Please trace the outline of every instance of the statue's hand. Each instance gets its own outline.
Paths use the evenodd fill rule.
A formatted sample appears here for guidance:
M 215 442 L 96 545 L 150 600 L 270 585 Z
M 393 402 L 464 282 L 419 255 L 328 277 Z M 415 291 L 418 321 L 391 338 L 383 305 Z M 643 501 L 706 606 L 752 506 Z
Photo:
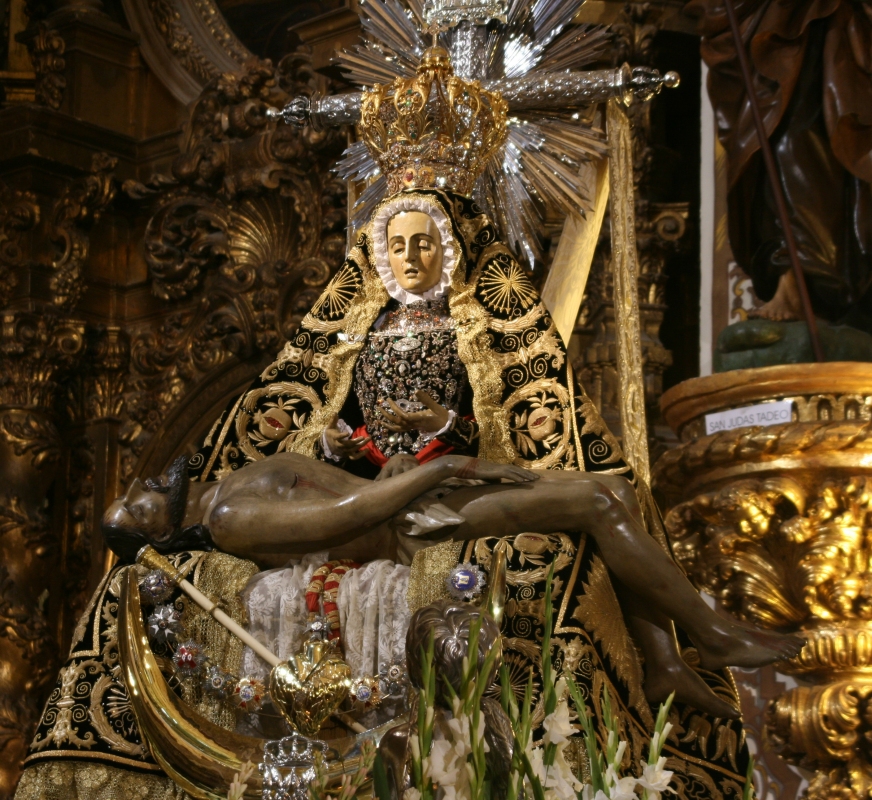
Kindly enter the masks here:
M 454 478 L 476 479 L 491 482 L 499 482 L 503 480 L 512 483 L 521 483 L 537 481 L 540 477 L 534 472 L 511 464 L 499 464 L 471 457 L 455 455 L 450 455 L 442 458 L 448 459 L 454 468 Z
M 415 457 L 410 455 L 401 453 L 394 456 L 389 459 L 375 479 L 380 480 L 404 473 L 420 466 L 420 464 Z
M 354 437 L 350 434 L 341 430 L 338 426 L 338 416 L 334 416 L 329 427 L 325 431 L 325 437 L 330 451 L 335 455 L 353 460 L 357 460 L 363 457 L 365 453 L 364 447 L 372 438 L 368 436 Z
M 442 430 L 449 421 L 449 411 L 438 403 L 431 395 L 421 390 L 416 393 L 416 399 L 427 407 L 420 411 L 403 411 L 392 398 L 387 399 L 391 410 L 383 409 L 383 423 L 385 427 L 394 432 L 404 432 L 412 430 L 435 432 Z

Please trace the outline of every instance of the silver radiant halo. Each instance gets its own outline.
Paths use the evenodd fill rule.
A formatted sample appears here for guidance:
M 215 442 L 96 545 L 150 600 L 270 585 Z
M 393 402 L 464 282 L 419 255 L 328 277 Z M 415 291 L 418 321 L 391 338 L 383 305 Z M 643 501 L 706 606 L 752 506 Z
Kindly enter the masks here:
M 603 57 L 610 43 L 611 33 L 602 26 L 570 25 L 583 0 L 478 0 L 426 0 L 368 0 L 360 6 L 364 41 L 350 50 L 340 51 L 334 60 L 352 82 L 364 87 L 413 76 L 421 56 L 431 40 L 427 30 L 431 21 L 441 28 L 439 43 L 449 51 L 457 75 L 484 83 L 513 78 L 527 85 L 533 81 L 554 93 L 576 71 Z M 492 218 L 501 236 L 530 267 L 545 261 L 545 220 L 555 214 L 585 215 L 591 208 L 591 197 L 580 172 L 583 161 L 602 158 L 606 150 L 605 134 L 582 114 L 518 113 L 511 118 L 506 141 L 477 183 L 472 196 Z M 336 169 L 341 178 L 366 184 L 351 213 L 351 225 L 355 232 L 367 223 L 375 207 L 386 195 L 386 183 L 368 149 L 359 141 L 348 148 Z

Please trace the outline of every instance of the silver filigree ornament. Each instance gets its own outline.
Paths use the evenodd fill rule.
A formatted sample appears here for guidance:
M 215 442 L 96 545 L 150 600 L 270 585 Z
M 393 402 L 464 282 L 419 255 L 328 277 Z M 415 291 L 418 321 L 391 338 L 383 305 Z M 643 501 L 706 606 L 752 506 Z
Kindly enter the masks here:
M 368 710 L 376 707 L 383 701 L 380 683 L 380 678 L 373 676 L 364 676 L 355 679 L 352 683 L 349 696 L 358 710 Z
M 268 741 L 264 748 L 264 757 L 259 767 L 262 776 L 263 790 L 263 800 L 309 800 L 309 787 L 316 777 L 315 765 L 318 756 L 326 757 L 327 744 L 319 740 L 311 740 L 297 733 L 279 740 Z
M 178 611 L 172 605 L 158 605 L 148 618 L 147 623 L 150 637 L 155 643 L 172 645 L 177 639 L 181 629 L 181 619 Z
M 307 638 L 311 641 L 323 641 L 328 639 L 330 631 L 330 624 L 326 617 L 318 615 L 312 618 L 308 621 L 306 626 Z
M 481 592 L 487 584 L 486 576 L 479 566 L 467 562 L 455 566 L 451 571 L 446 579 L 446 585 L 449 592 L 452 597 L 459 600 L 470 600 Z
M 201 646 L 195 641 L 189 639 L 179 644 L 174 654 L 172 659 L 177 671 L 183 676 L 189 677 L 199 673 L 207 659 L 207 655 Z
M 380 665 L 379 677 L 379 690 L 383 698 L 399 699 L 405 697 L 408 691 L 409 685 L 408 676 L 405 663 L 396 663 L 392 664 L 384 664 Z
M 206 671 L 202 683 L 204 690 L 213 696 L 221 698 L 225 698 L 233 691 L 236 681 L 236 677 L 222 670 L 220 666 L 216 665 L 212 665 Z
M 429 26 L 436 26 L 445 29 L 455 26 L 466 20 L 480 25 L 484 25 L 493 19 L 506 23 L 508 8 L 507 0 L 439 0 L 426 0 L 424 7 L 424 17 Z
M 170 582 L 165 573 L 160 570 L 152 570 L 147 573 L 139 584 L 140 596 L 142 604 L 149 607 L 163 603 L 171 597 L 175 586 Z

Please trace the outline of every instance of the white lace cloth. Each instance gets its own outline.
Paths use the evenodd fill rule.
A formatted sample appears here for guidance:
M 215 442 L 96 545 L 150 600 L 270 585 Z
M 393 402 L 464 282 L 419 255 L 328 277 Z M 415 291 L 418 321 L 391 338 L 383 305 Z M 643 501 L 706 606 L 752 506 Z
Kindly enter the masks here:
M 402 662 L 405 658 L 405 642 L 410 616 L 406 598 L 410 568 L 387 560 L 378 560 L 348 572 L 340 583 L 337 601 L 340 618 L 340 627 L 345 658 L 355 676 L 378 675 L 381 666 Z
M 405 639 L 410 617 L 406 597 L 410 568 L 385 560 L 378 560 L 345 574 L 340 583 L 337 600 L 343 649 L 353 676 L 378 675 L 380 666 L 403 661 L 405 654 Z M 305 600 L 305 592 L 314 571 L 330 559 L 327 551 L 307 555 L 301 562 L 285 568 L 266 571 L 254 576 L 242 593 L 248 612 L 250 633 L 280 658 L 285 659 L 299 652 L 304 641 L 308 616 Z M 242 673 L 266 681 L 270 668 L 249 649 L 245 647 L 242 664 Z

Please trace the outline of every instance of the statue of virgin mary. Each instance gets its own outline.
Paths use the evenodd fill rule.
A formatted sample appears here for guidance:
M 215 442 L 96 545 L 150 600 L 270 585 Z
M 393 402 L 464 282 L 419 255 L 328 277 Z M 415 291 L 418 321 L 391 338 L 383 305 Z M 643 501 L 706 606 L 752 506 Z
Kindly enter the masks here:
M 564 344 L 527 273 L 499 239 L 490 218 L 469 198 L 456 192 L 436 188 L 402 190 L 379 205 L 342 266 L 293 337 L 251 388 L 233 402 L 203 449 L 192 459 L 191 470 L 201 480 L 213 479 L 271 453 L 286 450 L 320 458 L 337 458 L 324 432 L 340 424 L 355 440 L 366 438 L 367 471 L 374 475 L 393 455 L 412 455 L 422 462 L 453 449 L 494 461 L 511 462 L 530 468 L 580 469 L 632 476 L 616 442 L 573 375 Z M 426 283 L 415 286 L 407 276 L 420 276 L 421 244 L 442 257 Z M 405 422 L 430 421 L 433 416 L 444 423 L 439 429 L 393 431 Z M 423 391 L 435 402 L 426 407 L 419 399 Z M 441 416 L 431 410 L 435 404 L 446 410 Z

